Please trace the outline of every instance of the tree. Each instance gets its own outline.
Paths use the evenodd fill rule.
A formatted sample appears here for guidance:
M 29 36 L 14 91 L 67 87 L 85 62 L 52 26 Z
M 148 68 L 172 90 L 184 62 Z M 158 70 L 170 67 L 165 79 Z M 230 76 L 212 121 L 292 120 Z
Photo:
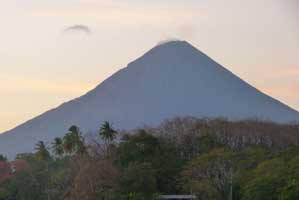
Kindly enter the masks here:
M 63 141 L 63 148 L 66 153 L 71 154 L 82 154 L 86 153 L 86 149 L 84 139 L 80 130 L 77 126 L 72 126 L 69 128 L 69 132 L 64 136 Z
M 262 199 L 273 199 L 286 200 L 299 199 L 299 156 L 298 148 L 291 147 L 281 153 L 273 159 L 267 160 L 258 165 L 258 167 L 250 173 L 250 179 L 244 187 L 243 190 L 243 199 Z
M 0 155 L 0 161 L 7 161 L 7 157 L 1 154 Z
M 39 141 L 36 145 L 35 149 L 37 152 L 35 154 L 37 159 L 40 160 L 46 161 L 50 160 L 51 157 L 49 152 L 44 142 L 43 141 Z
M 290 180 L 284 188 L 282 188 L 279 198 L 279 200 L 292 200 L 299 199 L 299 178 L 292 180 Z
M 190 161 L 185 169 L 182 174 L 182 178 L 184 185 L 185 191 L 191 191 L 196 194 L 199 199 L 212 199 L 227 200 L 232 195 L 233 179 L 235 172 L 231 160 L 229 159 L 231 152 L 224 149 L 215 149 L 208 153 L 199 156 Z
M 55 138 L 53 143 L 52 144 L 53 150 L 56 155 L 60 157 L 64 154 L 63 144 L 63 140 L 62 139 L 57 137 L 58 138 Z
M 248 182 L 242 188 L 242 199 L 247 200 L 255 199 L 256 200 L 267 200 L 278 199 L 279 194 L 281 189 L 286 185 L 288 177 L 288 169 L 285 162 L 279 158 L 275 158 L 270 160 L 267 160 L 259 164 L 257 168 L 250 172 L 250 178 Z
M 157 191 L 156 179 L 155 178 L 155 173 L 150 163 L 140 163 L 136 162 L 134 163 L 130 163 L 128 167 L 125 170 L 121 180 L 121 186 L 122 194 L 126 197 L 132 198 L 132 195 L 135 196 L 135 199 L 146 200 L 152 200 L 154 195 Z
M 177 181 L 177 177 L 184 163 L 176 148 L 174 144 L 168 141 L 163 141 L 159 138 L 151 134 L 144 130 L 139 130 L 136 134 L 132 135 L 126 135 L 123 139 L 122 137 L 122 142 L 119 146 L 120 161 L 123 167 L 127 167 L 131 163 L 137 162 L 142 163 L 149 163 L 155 172 L 156 184 L 159 192 L 167 194 L 176 193 L 178 188 L 176 187 Z
M 45 197 L 37 181 L 36 180 L 30 173 L 22 171 L 17 173 L 16 174 L 14 179 L 10 179 L 3 184 L 3 188 L 7 191 L 6 194 L 6 199 L 25 200 L 41 200 L 45 199 Z
M 116 199 L 116 191 L 118 188 L 120 173 L 118 169 L 114 164 L 112 159 L 102 159 L 98 160 L 87 156 L 80 156 L 75 159 L 72 163 L 71 170 L 73 174 L 71 183 L 67 189 L 65 189 L 69 191 L 66 199 L 75 200 L 82 200 L 80 199 L 89 200 L 105 200 Z
M 122 165 L 126 166 L 131 162 L 145 162 L 152 163 L 159 158 L 159 149 L 160 147 L 158 138 L 148 133 L 144 130 L 139 130 L 137 134 L 128 137 L 126 141 L 122 142 L 119 148 L 120 148 L 120 157 Z
M 111 142 L 116 138 L 117 132 L 117 131 L 113 129 L 112 125 L 107 121 L 105 121 L 103 125 L 101 127 L 99 131 L 99 134 L 102 139 L 109 143 L 110 142 Z
M 16 160 L 25 160 L 31 163 L 32 162 L 36 160 L 36 155 L 33 153 L 20 153 L 16 155 Z
M 284 174 L 284 176 L 288 175 L 288 179 L 286 184 L 280 191 L 280 196 L 279 200 L 286 200 L 299 199 L 299 147 L 297 146 L 293 146 L 291 147 L 290 147 L 280 155 L 284 158 L 283 159 L 288 163 L 285 165 L 287 168 L 288 174 Z

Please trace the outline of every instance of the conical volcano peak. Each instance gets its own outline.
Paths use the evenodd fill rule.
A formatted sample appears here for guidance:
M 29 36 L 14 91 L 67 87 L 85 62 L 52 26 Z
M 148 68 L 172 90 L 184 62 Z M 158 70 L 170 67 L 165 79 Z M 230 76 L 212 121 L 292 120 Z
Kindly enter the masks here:
M 135 63 L 138 64 L 142 63 L 153 64 L 165 64 L 182 63 L 186 64 L 186 62 L 188 63 L 192 62 L 196 60 L 210 60 L 210 58 L 203 53 L 187 42 L 182 40 L 173 40 L 171 41 L 161 42 L 132 63 L 131 64 Z
M 173 41 L 169 41 L 160 43 L 156 46 L 147 52 L 148 55 L 154 54 L 158 55 L 158 54 L 162 56 L 171 55 L 176 54 L 174 55 L 183 54 L 187 55 L 191 54 L 198 53 L 200 52 L 193 46 L 189 43 L 185 41 L 179 40 L 171 40 Z
M 165 41 L 160 41 L 154 48 L 162 47 L 165 48 L 182 48 L 187 46 L 192 47 L 194 47 L 191 44 L 184 40 L 167 40 Z

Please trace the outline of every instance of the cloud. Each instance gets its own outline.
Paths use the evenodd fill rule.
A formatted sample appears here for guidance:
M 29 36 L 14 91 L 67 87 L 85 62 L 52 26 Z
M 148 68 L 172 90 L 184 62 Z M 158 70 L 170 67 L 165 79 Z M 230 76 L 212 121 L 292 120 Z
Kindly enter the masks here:
M 193 39 L 194 35 L 195 35 L 196 31 L 194 26 L 189 24 L 188 25 L 186 24 L 184 25 L 179 26 L 178 31 L 179 34 L 182 38 L 190 40 Z
M 0 75 L 0 80 L 6 83 L 4 86 L 4 84 L 0 84 L 0 90 L 1 92 L 12 93 L 18 93 L 21 91 L 25 91 L 33 93 L 37 93 L 60 94 L 71 94 L 80 95 L 86 92 L 94 87 L 97 83 L 89 82 L 83 82 L 83 81 L 79 83 L 70 81 L 57 81 L 55 82 L 47 80 L 35 78 L 29 78 L 22 76 L 17 76 L 17 75 L 13 77 L 4 75 Z
M 64 31 L 65 33 L 72 32 L 76 33 L 76 32 L 80 33 L 79 32 L 88 34 L 92 33 L 91 29 L 88 26 L 80 24 L 78 24 L 76 25 L 70 26 L 65 29 Z
M 272 80 L 276 81 L 278 80 L 283 81 L 294 82 L 299 83 L 299 78 L 298 80 L 299 74 L 299 68 L 298 66 L 295 66 L 291 67 L 281 67 L 265 68 L 262 73 L 264 74 L 263 77 L 267 77 L 269 79 L 267 80 Z M 259 73 L 262 71 L 258 72 L 258 68 L 255 73 Z M 271 73 L 268 72 L 271 71 Z
M 290 68 L 281 69 L 278 71 L 277 72 L 279 73 L 276 73 L 287 77 L 295 76 L 298 77 L 299 75 L 299 67 L 288 67 Z

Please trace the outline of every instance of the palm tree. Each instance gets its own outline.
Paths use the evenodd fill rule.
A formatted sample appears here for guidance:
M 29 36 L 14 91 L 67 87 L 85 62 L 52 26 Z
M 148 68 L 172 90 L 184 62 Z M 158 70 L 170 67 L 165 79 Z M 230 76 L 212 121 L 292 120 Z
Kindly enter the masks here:
M 55 154 L 60 157 L 61 156 L 64 154 L 63 141 L 61 138 L 57 137 L 56 139 L 55 137 L 53 144 L 52 142 L 52 147 Z
M 36 154 L 35 154 L 38 160 L 46 160 L 46 161 L 50 160 L 51 157 L 49 152 L 44 142 L 43 141 L 39 141 L 36 145 L 35 150 L 37 151 Z
M 64 136 L 63 141 L 63 146 L 64 150 L 66 153 L 75 154 L 79 153 L 82 154 L 86 152 L 86 148 L 84 143 L 84 139 L 81 133 L 79 128 L 76 126 L 72 126 L 69 128 L 69 132 Z
M 107 121 L 106 120 L 100 129 L 99 134 L 102 139 L 109 142 L 113 141 L 116 137 L 117 133 L 117 131 L 112 128 L 111 124 Z

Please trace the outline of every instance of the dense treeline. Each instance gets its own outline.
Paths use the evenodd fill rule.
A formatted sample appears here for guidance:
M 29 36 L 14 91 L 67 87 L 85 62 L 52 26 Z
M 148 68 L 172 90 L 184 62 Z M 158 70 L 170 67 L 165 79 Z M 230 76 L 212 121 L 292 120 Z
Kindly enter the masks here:
M 29 161 L 31 170 L 17 171 L 12 177 L 0 182 L 0 199 L 35 200 L 51 199 L 76 200 L 122 199 L 127 200 L 146 200 L 159 199 L 160 194 L 191 194 L 196 195 L 197 199 L 207 199 L 224 200 L 231 199 L 254 200 L 286 200 L 299 199 L 299 124 L 283 125 L 253 120 L 232 122 L 222 119 L 212 119 L 177 118 L 163 123 L 157 128 L 145 128 L 129 132 L 118 132 L 106 121 L 99 129 L 97 134 L 83 136 L 78 127 L 72 126 L 63 138 L 57 138 L 49 145 L 41 141 L 37 143 L 35 153 L 18 154 L 16 159 Z M 7 162 L 5 156 L 0 156 L 0 161 Z

